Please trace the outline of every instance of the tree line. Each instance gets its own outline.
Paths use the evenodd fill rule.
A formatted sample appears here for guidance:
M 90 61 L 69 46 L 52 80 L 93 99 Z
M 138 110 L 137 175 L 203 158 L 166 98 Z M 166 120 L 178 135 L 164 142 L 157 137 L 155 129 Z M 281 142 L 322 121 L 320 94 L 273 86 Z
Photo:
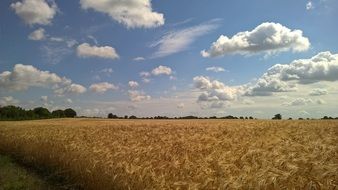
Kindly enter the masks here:
M 9 105 L 9 106 L 0 107 L 0 120 L 28 120 L 39 119 L 60 118 L 72 118 L 77 116 L 77 114 L 73 109 L 69 108 L 64 110 L 59 109 L 51 112 L 46 108 L 42 107 L 37 107 L 33 109 L 29 110 L 24 109 L 20 107 L 16 106 Z
M 200 117 L 189 115 L 191 116 L 173 117 L 163 116 L 145 117 L 138 117 L 134 115 L 129 116 L 127 115 L 123 116 L 119 116 L 111 113 L 109 113 L 107 117 L 109 119 L 258 119 L 256 118 L 251 117 L 253 116 L 247 117 L 242 117 L 244 116 L 239 117 L 231 116 L 232 115 L 220 117 L 215 116 L 205 117 Z

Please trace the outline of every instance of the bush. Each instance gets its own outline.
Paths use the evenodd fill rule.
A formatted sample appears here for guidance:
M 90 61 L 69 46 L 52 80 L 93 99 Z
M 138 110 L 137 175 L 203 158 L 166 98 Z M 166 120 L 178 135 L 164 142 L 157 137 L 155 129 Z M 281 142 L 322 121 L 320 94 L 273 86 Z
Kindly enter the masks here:
M 282 115 L 281 114 L 277 114 L 271 119 L 276 120 L 281 120 L 282 119 Z

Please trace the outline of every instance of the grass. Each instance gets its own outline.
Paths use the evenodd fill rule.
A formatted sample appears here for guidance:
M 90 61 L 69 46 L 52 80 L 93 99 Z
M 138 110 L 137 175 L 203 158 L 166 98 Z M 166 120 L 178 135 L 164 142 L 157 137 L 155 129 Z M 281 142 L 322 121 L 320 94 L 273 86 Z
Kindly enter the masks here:
M 7 156 L 0 155 L 0 190 L 56 190 L 56 189 L 49 185 L 42 179 L 38 176 L 28 171 L 24 168 L 16 164 L 12 159 Z
M 56 169 L 73 182 L 80 184 L 87 189 L 236 189 L 338 189 L 338 121 L 306 121 L 230 120 L 118 120 L 86 119 L 56 119 L 54 120 L 7 122 L 0 122 L 0 151 L 12 154 L 27 163 Z

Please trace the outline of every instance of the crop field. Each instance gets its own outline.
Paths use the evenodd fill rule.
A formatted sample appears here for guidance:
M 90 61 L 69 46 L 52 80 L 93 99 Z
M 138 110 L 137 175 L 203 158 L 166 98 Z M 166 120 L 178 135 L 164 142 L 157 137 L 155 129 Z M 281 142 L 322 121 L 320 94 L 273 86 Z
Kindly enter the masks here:
M 56 119 L 51 120 L 8 122 L 0 122 L 0 152 L 17 157 L 25 162 L 57 170 L 85 189 L 233 189 L 338 189 L 338 121 L 281 121 L 259 120 L 141 120 L 70 119 Z

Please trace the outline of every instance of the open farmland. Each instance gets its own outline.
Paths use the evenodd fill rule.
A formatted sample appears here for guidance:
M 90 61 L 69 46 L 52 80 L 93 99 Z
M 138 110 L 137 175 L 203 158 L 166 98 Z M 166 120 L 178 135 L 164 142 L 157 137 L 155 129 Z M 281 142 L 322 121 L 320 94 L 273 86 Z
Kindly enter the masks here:
M 287 188 L 306 189 L 338 189 L 338 121 L 306 121 L 230 120 L 130 120 L 76 119 L 57 119 L 52 120 L 9 122 L 0 122 L 0 152 L 13 155 L 28 163 L 51 168 L 61 171 L 75 183 L 82 184 L 85 189 L 223 189 L 227 188 L 234 189 L 283 189 Z

